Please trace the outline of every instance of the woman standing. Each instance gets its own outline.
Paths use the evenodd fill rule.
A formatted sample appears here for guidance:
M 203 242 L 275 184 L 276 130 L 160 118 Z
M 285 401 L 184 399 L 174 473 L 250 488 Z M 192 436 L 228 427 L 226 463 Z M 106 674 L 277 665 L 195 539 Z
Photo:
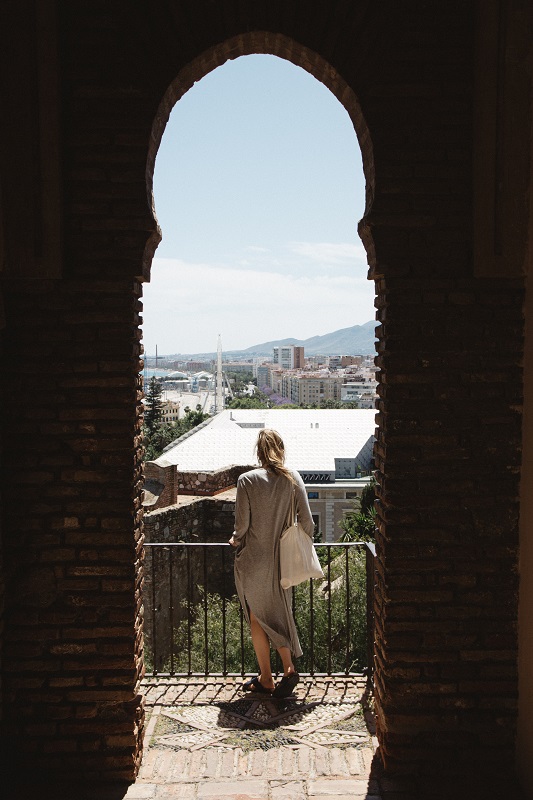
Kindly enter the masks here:
M 259 666 L 259 675 L 244 684 L 243 689 L 283 698 L 291 694 L 299 679 L 292 660 L 302 654 L 291 608 L 291 589 L 283 590 L 280 584 L 280 536 L 289 523 L 292 497 L 298 518 L 306 533 L 312 538 L 314 526 L 304 485 L 300 475 L 284 466 L 284 443 L 276 430 L 264 429 L 259 432 L 256 448 L 261 467 L 242 474 L 237 483 L 235 530 L 230 542 L 237 550 L 235 557 L 235 583 L 244 614 L 250 626 L 252 640 Z M 280 655 L 285 673 L 278 685 L 274 686 L 270 660 L 270 642 Z

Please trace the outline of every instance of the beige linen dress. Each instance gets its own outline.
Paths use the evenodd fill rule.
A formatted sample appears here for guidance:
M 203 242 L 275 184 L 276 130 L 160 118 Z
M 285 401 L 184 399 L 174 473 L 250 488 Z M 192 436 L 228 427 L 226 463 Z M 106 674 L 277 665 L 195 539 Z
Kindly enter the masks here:
M 252 611 L 275 648 L 288 647 L 295 658 L 302 654 L 291 608 L 291 589 L 283 590 L 280 584 L 280 536 L 289 523 L 291 499 L 294 490 L 296 512 L 304 530 L 312 538 L 314 526 L 305 488 L 299 473 L 291 470 L 296 485 L 287 478 L 260 467 L 240 475 L 237 486 L 234 538 L 238 544 L 235 557 L 235 583 L 246 619 L 250 623 L 248 609 Z

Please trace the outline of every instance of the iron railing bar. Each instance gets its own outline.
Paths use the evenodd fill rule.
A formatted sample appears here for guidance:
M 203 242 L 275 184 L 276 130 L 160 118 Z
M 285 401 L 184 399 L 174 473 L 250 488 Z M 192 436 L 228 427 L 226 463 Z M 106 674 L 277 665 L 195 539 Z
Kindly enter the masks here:
M 374 639 L 374 600 L 375 564 L 376 550 L 375 545 L 371 543 L 367 543 L 365 548 L 366 584 L 366 611 L 367 655 L 367 680 L 370 687 L 373 682 Z
M 346 604 L 346 609 L 345 613 L 346 617 L 346 656 L 345 671 L 346 677 L 349 673 L 351 644 L 350 628 L 351 626 L 350 613 L 350 589 L 349 566 L 349 551 L 346 547 L 344 550 L 345 562 L 345 582 Z
M 213 547 L 231 547 L 229 543 L 219 542 L 151 542 L 149 543 L 144 543 L 143 547 L 148 548 L 171 548 L 175 547 L 192 548 L 201 546 L 206 548 Z M 367 547 L 374 548 L 375 555 L 375 546 L 373 543 L 361 542 L 322 542 L 316 544 L 316 547 L 323 547 L 327 549 L 336 548 L 349 548 L 354 547 L 360 549 Z
M 314 584 L 313 580 L 309 580 L 310 614 L 310 674 L 314 676 Z
M 207 562 L 207 548 L 203 546 L 203 575 L 204 581 L 203 585 L 204 599 L 204 638 L 205 660 L 205 675 L 209 675 L 209 655 L 208 632 L 208 585 Z
M 222 628 L 223 650 L 223 674 L 227 675 L 227 646 L 226 623 L 226 561 L 225 556 L 226 550 L 222 547 Z
M 327 615 L 328 619 L 328 673 L 331 673 L 332 665 L 332 658 L 331 647 L 332 643 L 331 638 L 331 600 L 332 593 L 331 586 L 331 549 L 328 549 L 327 575 L 328 591 L 328 611 Z
M 187 567 L 187 633 L 188 655 L 188 674 L 192 674 L 192 655 L 191 651 L 192 639 L 192 625 L 191 621 L 192 609 L 192 583 L 190 557 L 190 550 L 186 549 L 187 557 L 186 561 Z
M 169 560 L 169 638 L 170 660 L 170 669 L 171 675 L 174 671 L 174 620 L 173 597 L 173 550 L 168 550 Z
M 240 605 L 240 642 L 241 664 L 241 676 L 245 676 L 244 661 L 244 615 L 242 605 Z
M 244 611 L 239 607 L 240 627 L 241 673 L 228 673 L 228 655 L 227 584 L 225 548 L 231 546 L 227 543 L 176 542 L 168 543 L 149 542 L 144 547 L 162 551 L 165 547 L 170 552 L 166 568 L 169 579 L 169 598 L 161 600 L 170 613 L 170 631 L 162 631 L 165 642 L 169 637 L 169 672 L 157 671 L 164 666 L 157 661 L 168 657 L 161 653 L 161 643 L 157 640 L 161 616 L 156 610 L 162 582 L 156 586 L 156 579 L 163 554 L 151 553 L 152 598 L 153 616 L 151 623 L 153 638 L 153 677 L 183 677 L 197 675 L 239 675 L 245 676 Z M 349 548 L 364 549 L 366 561 L 366 577 L 367 667 L 364 674 L 371 680 L 373 652 L 373 600 L 375 576 L 375 547 L 374 543 L 354 542 L 317 543 L 317 548 L 324 547 L 327 554 L 327 672 L 316 672 L 316 638 L 315 633 L 316 611 L 314 601 L 313 581 L 309 583 L 310 624 L 311 628 L 308 635 L 310 653 L 308 661 L 310 672 L 301 672 L 302 675 L 325 676 L 345 676 L 359 673 L 350 673 L 349 669 L 351 661 L 351 620 L 353 615 L 350 606 Z M 222 616 L 223 672 L 209 672 L 209 628 L 208 573 L 207 556 L 209 547 L 222 547 Z M 338 559 L 332 552 L 334 547 L 344 553 L 346 590 L 346 648 L 344 672 L 333 673 L 333 644 L 332 563 Z M 180 582 L 174 587 L 176 564 L 171 551 L 177 547 L 185 548 L 187 571 L 187 672 L 177 672 L 176 668 L 180 666 L 176 647 L 174 607 Z M 197 621 L 195 613 L 197 605 L 193 603 L 194 577 L 192 572 L 194 555 L 191 548 L 203 547 L 203 617 L 203 631 L 205 663 L 204 673 L 196 673 L 192 650 L 193 628 Z M 291 600 L 296 622 L 296 598 L 293 590 Z M 180 608 L 185 606 L 180 599 Z
M 156 596 L 155 573 L 155 566 L 156 550 L 152 556 L 151 563 L 152 595 L 152 640 L 153 662 L 153 676 L 157 675 L 157 644 L 156 621 Z
M 181 678 L 205 678 L 205 672 L 194 672 L 190 673 L 182 672 L 172 675 L 167 672 L 161 672 L 155 677 L 168 679 Z M 345 672 L 316 672 L 312 675 L 308 672 L 299 671 L 299 675 L 303 678 L 311 677 L 322 678 L 328 677 L 339 678 L 346 678 Z M 230 678 L 238 678 L 257 675 L 257 670 L 243 673 L 237 672 L 229 672 L 225 675 L 221 672 L 210 672 L 208 677 L 221 678 L 229 677 Z M 362 680 L 366 678 L 366 674 L 361 672 L 353 672 L 348 677 Z M 146 679 L 147 682 L 151 680 L 150 677 Z

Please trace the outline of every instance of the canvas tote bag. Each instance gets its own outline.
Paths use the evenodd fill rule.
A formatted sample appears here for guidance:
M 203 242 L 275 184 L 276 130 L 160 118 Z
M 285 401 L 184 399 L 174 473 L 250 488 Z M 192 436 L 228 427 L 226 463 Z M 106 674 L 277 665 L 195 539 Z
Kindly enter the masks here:
M 283 589 L 291 587 L 311 578 L 323 578 L 324 574 L 316 553 L 313 541 L 297 521 L 295 513 L 294 489 L 292 495 L 290 516 L 291 524 L 283 531 L 280 541 L 280 582 Z

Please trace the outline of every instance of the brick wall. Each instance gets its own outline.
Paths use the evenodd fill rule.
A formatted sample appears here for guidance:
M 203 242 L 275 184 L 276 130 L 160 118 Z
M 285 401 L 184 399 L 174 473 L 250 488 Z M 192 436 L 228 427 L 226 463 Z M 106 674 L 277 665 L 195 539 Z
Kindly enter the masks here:
M 4 552 L 8 567 L 6 578 L 6 631 L 4 655 L 5 733 L 8 743 L 23 741 L 22 750 L 50 773 L 79 769 L 93 775 L 104 766 L 110 776 L 126 779 L 134 767 L 143 731 L 140 683 L 142 665 L 141 584 L 137 569 L 141 559 L 142 541 L 139 494 L 141 483 L 139 404 L 139 344 L 134 334 L 138 308 L 131 281 L 62 281 L 18 282 L 6 297 L 6 368 L 11 375 L 9 392 L 4 399 L 5 417 L 11 421 L 4 431 L 3 443 L 9 456 L 8 502 L 4 511 Z M 28 392 L 28 371 L 36 388 Z
M 196 2 L 139 4 L 97 2 L 59 5 L 57 26 L 54 3 L 37 5 L 47 32 L 34 47 L 33 3 L 6 4 L 0 55 L 10 77 L 2 102 L 8 111 L 2 131 L 2 279 L 6 324 L 2 344 L 9 384 L 3 399 L 4 508 L 2 526 L 5 571 L 4 722 L 10 763 L 19 752 L 27 775 L 34 769 L 42 783 L 58 777 L 132 780 L 140 761 L 142 734 L 140 590 L 142 579 L 139 443 L 139 280 L 146 278 L 159 236 L 149 203 L 154 158 L 171 107 L 194 82 L 227 59 L 257 51 L 286 57 L 324 82 L 346 107 L 358 134 L 367 182 L 367 206 L 360 230 L 377 288 L 380 382 L 376 460 L 380 485 L 376 625 L 376 703 L 381 754 L 390 772 L 450 774 L 511 763 L 516 723 L 516 614 L 523 279 L 506 258 L 507 237 L 524 263 L 526 234 L 511 201 L 527 196 L 507 184 L 516 172 L 529 176 L 529 105 L 532 69 L 523 59 L 515 23 L 495 29 L 495 79 L 500 95 L 494 152 L 485 162 L 496 197 L 488 237 L 483 226 L 476 236 L 494 246 L 495 272 L 474 261 L 473 222 L 487 195 L 472 188 L 473 144 L 472 108 L 491 95 L 473 89 L 476 31 L 491 15 L 473 16 L 474 3 L 381 2 L 304 4 L 293 1 L 264 3 Z M 511 92 L 503 79 L 520 64 Z M 38 391 L 28 393 L 28 375 L 38 380 Z M 474 114 L 476 125 L 497 117 Z
M 173 505 L 177 502 L 178 495 L 177 478 L 177 470 L 175 465 L 161 466 L 149 461 L 144 463 L 144 475 L 145 481 L 154 481 L 162 487 L 163 487 L 155 502 L 146 508 L 149 511 Z

